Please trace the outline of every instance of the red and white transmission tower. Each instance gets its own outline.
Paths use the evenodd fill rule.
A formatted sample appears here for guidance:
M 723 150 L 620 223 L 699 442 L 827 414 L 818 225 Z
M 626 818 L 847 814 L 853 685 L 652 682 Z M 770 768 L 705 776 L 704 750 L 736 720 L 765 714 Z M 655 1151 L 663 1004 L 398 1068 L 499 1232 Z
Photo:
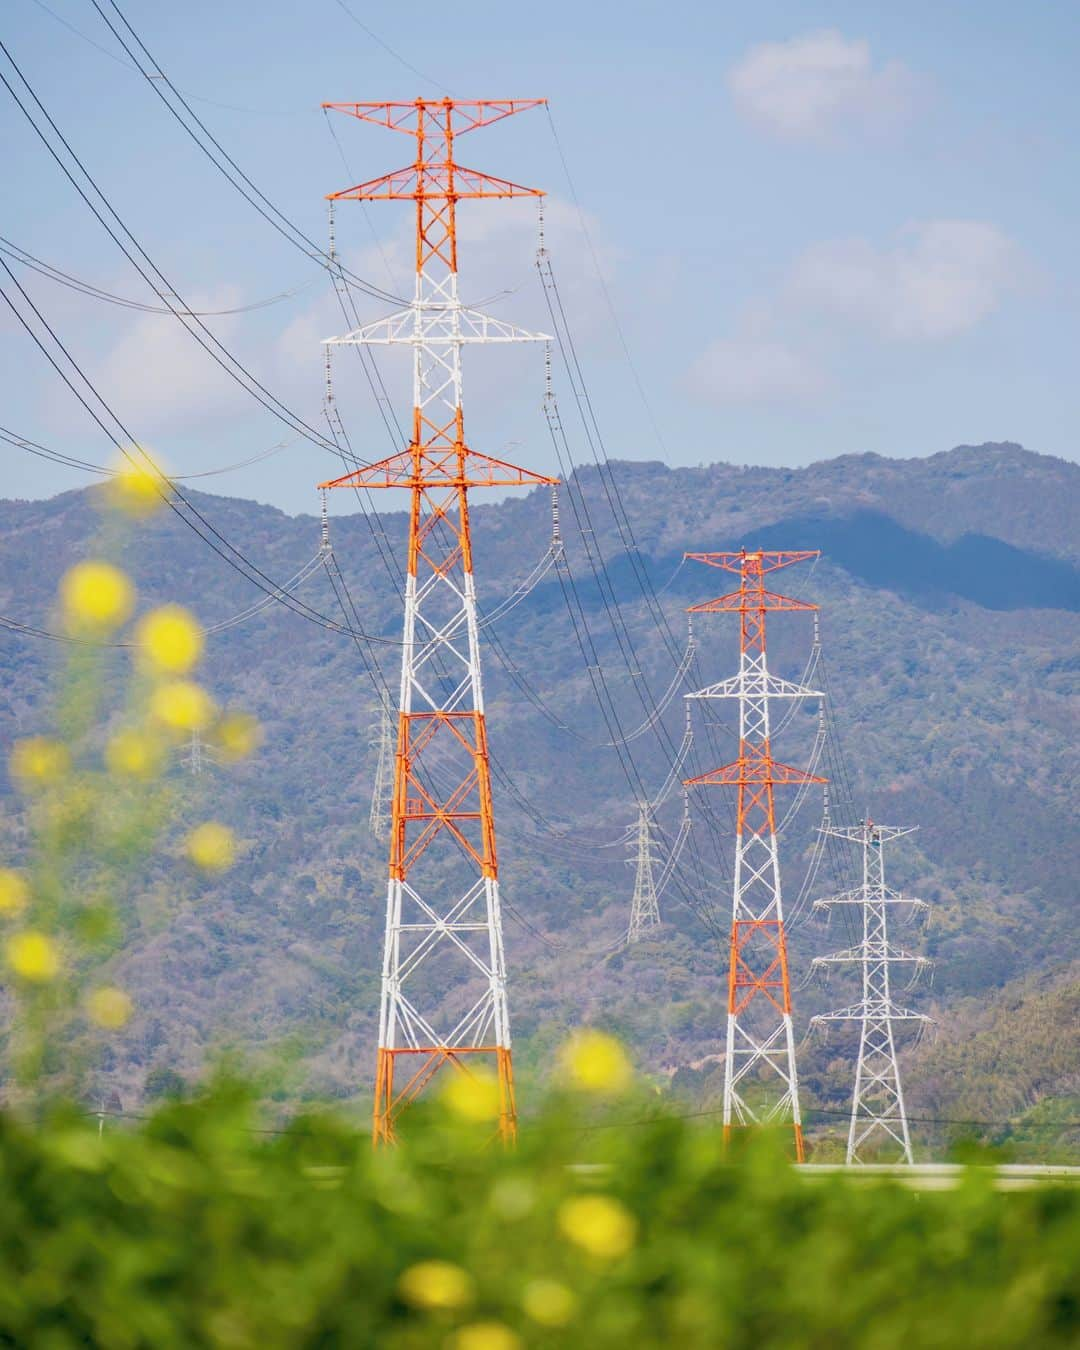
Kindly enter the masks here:
M 479 1056 L 494 1060 L 500 1088 L 500 1135 L 512 1140 L 516 1127 L 495 831 L 482 685 L 468 494 L 470 488 L 528 486 L 556 481 L 468 448 L 462 422 L 462 352 L 464 345 L 549 340 L 463 306 L 459 301 L 456 210 L 459 200 L 541 196 L 540 192 L 463 167 L 453 158 L 456 137 L 540 104 L 542 100 L 464 101 L 446 99 L 323 105 L 415 138 L 417 156 L 411 165 L 331 196 L 330 200 L 410 200 L 416 203 L 416 267 L 414 300 L 408 308 L 329 341 L 340 344 L 405 345 L 413 352 L 413 419 L 410 445 L 393 456 L 322 485 L 328 487 L 404 488 L 410 494 L 410 523 L 389 856 L 389 872 L 374 1112 L 375 1143 L 393 1140 L 397 1116 L 447 1062 L 467 1073 L 466 1059 Z M 395 1073 L 403 1056 L 409 1069 Z
M 723 1114 L 725 1138 L 734 1126 L 791 1119 L 797 1161 L 804 1157 L 792 1021 L 791 994 L 776 832 L 774 787 L 826 781 L 773 759 L 770 738 L 770 701 L 775 698 L 821 697 L 821 693 L 769 674 L 766 658 L 766 613 L 772 611 L 815 611 L 817 606 L 766 591 L 763 578 L 768 572 L 819 556 L 816 552 L 742 552 L 690 553 L 685 556 L 739 575 L 740 589 L 690 609 L 695 613 L 738 613 L 741 620 L 740 665 L 738 675 L 686 696 L 693 699 L 737 698 L 740 724 L 738 760 L 687 782 L 687 786 L 736 786 L 738 795 L 729 967 Z

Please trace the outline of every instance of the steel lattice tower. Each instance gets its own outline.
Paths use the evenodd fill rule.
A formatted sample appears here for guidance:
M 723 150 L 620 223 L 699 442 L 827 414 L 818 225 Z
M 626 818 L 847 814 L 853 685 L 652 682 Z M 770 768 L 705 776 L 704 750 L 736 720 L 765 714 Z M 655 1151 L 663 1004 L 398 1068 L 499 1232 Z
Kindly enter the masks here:
M 631 844 L 635 854 L 626 864 L 635 867 L 635 878 L 629 924 L 626 937 L 626 945 L 634 943 L 650 930 L 659 927 L 661 921 L 660 916 L 656 881 L 653 869 L 660 861 L 652 854 L 652 811 L 649 802 L 639 802 L 637 824 Z
M 770 740 L 770 701 L 776 698 L 822 697 L 820 693 L 769 674 L 766 655 L 766 614 L 771 611 L 815 611 L 817 606 L 766 591 L 763 577 L 770 572 L 818 556 L 817 552 L 741 552 L 691 553 L 685 556 L 738 575 L 740 589 L 690 609 L 698 613 L 737 613 L 741 617 L 739 674 L 686 696 L 693 699 L 735 698 L 739 705 L 739 759 L 687 782 L 687 786 L 735 786 L 738 794 L 729 967 L 723 1114 L 725 1138 L 734 1126 L 791 1119 L 797 1161 L 803 1161 L 803 1141 L 792 1020 L 791 994 L 774 807 L 774 788 L 825 780 L 774 760 Z
M 390 831 L 394 766 L 393 721 L 390 704 L 389 694 L 383 691 L 380 703 L 378 727 L 370 742 L 377 750 L 377 760 L 369 813 L 369 823 L 372 834 L 376 839 L 388 839 Z
M 405 489 L 410 496 L 410 517 L 374 1113 L 375 1143 L 393 1140 L 397 1116 L 447 1062 L 466 1073 L 469 1056 L 494 1060 L 500 1088 L 500 1135 L 511 1140 L 516 1128 L 495 831 L 482 683 L 468 495 L 470 488 L 528 486 L 556 481 L 474 451 L 465 444 L 462 408 L 462 352 L 464 345 L 549 340 L 465 307 L 459 301 L 456 211 L 461 199 L 539 197 L 542 193 L 463 167 L 454 158 L 456 137 L 542 103 L 538 100 L 467 101 L 447 100 L 323 105 L 414 138 L 417 156 L 409 166 L 336 194 L 330 200 L 408 200 L 415 203 L 415 291 L 409 308 L 329 341 L 343 344 L 404 345 L 413 353 L 413 419 L 408 448 L 323 486 Z M 410 1069 L 399 1077 L 395 1069 L 403 1056 Z
M 884 844 L 910 833 L 917 827 L 899 828 L 876 825 L 868 819 L 853 827 L 829 827 L 821 832 L 858 845 L 862 854 L 862 883 L 858 888 L 815 901 L 814 910 L 828 910 L 836 906 L 857 907 L 862 913 L 862 941 L 855 946 L 814 960 L 818 970 L 836 964 L 858 964 L 862 972 L 862 998 L 857 1004 L 812 1018 L 812 1027 L 835 1022 L 859 1022 L 860 1041 L 845 1162 L 850 1165 L 868 1161 L 859 1151 L 888 1141 L 900 1147 L 902 1161 L 911 1164 L 913 1159 L 893 1029 L 895 1023 L 927 1023 L 931 1019 L 893 1003 L 890 986 L 890 968 L 898 963 L 921 970 L 929 961 L 892 946 L 888 938 L 888 912 L 898 906 L 926 912 L 926 902 L 899 894 L 885 884 Z

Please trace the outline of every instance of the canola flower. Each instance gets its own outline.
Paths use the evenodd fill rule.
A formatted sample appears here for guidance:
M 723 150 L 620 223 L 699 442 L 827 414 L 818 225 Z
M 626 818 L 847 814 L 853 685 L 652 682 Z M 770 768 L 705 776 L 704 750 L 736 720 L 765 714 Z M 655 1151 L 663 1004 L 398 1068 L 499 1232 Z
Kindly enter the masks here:
M 494 1074 L 486 1071 L 457 1071 L 447 1078 L 442 1100 L 455 1115 L 472 1122 L 493 1121 L 500 1113 L 500 1093 L 498 1081 Z
M 459 1266 L 442 1260 L 430 1260 L 415 1264 L 404 1271 L 398 1280 L 397 1289 L 402 1299 L 413 1306 L 428 1310 L 457 1310 L 467 1306 L 473 1301 L 474 1283 L 469 1273 Z
M 203 632 L 189 611 L 181 606 L 169 603 L 150 612 L 139 622 L 136 635 L 141 661 L 155 673 L 175 675 L 186 675 L 196 665 L 202 654 L 204 643 Z
M 557 1218 L 560 1229 L 567 1238 L 590 1255 L 601 1259 L 612 1260 L 626 1255 L 634 1245 L 637 1231 L 637 1220 L 624 1206 L 614 1199 L 601 1195 L 587 1195 L 568 1199 L 559 1207 Z
M 560 1328 L 568 1325 L 577 1312 L 578 1302 L 576 1294 L 565 1284 L 551 1279 L 534 1279 L 525 1286 L 522 1296 L 522 1307 L 527 1317 L 539 1325 L 550 1328 Z
M 91 991 L 86 1000 L 87 1012 L 91 1020 L 101 1027 L 108 1030 L 118 1030 L 123 1028 L 131 1018 L 133 1011 L 133 1002 L 126 992 L 116 987 L 106 986 Z
M 47 936 L 32 929 L 11 936 L 6 945 L 5 954 L 8 966 L 19 978 L 27 982 L 41 984 L 50 982 L 59 972 L 61 963 L 57 945 Z
M 224 871 L 231 867 L 235 859 L 235 837 L 228 827 L 218 822 L 208 821 L 191 831 L 186 840 L 186 851 L 189 858 L 197 867 L 206 872 Z
M 75 565 L 66 572 L 60 583 L 60 600 L 66 624 L 70 633 L 103 635 L 112 632 L 130 617 L 135 603 L 135 589 L 127 574 L 110 563 L 99 561 L 87 561 Z
M 71 765 L 70 753 L 63 743 L 40 736 L 15 741 L 10 758 L 11 775 L 25 791 L 32 791 L 55 785 L 68 775 Z
M 162 684 L 153 692 L 150 702 L 150 712 L 158 722 L 173 731 L 182 731 L 204 730 L 210 723 L 214 714 L 213 700 L 199 685 L 191 681 L 177 680 Z
M 632 1069 L 629 1058 L 620 1042 L 616 1038 L 592 1028 L 579 1031 L 566 1042 L 561 1054 L 561 1066 L 564 1078 L 575 1090 L 600 1096 L 618 1095 L 629 1087 L 632 1079 Z
M 164 750 L 159 740 L 144 732 L 126 728 L 116 733 L 106 744 L 104 755 L 106 766 L 111 773 L 119 777 L 127 777 L 143 780 L 150 780 L 158 776 L 164 764 Z
M 30 897 L 29 886 L 22 874 L 14 870 L 3 868 L 0 871 L 0 916 L 11 916 L 19 914 L 27 907 Z
M 468 1324 L 458 1329 L 446 1343 L 450 1350 L 523 1350 L 523 1343 L 518 1335 L 505 1324 L 491 1321 Z
M 142 519 L 151 515 L 164 505 L 169 491 L 169 482 L 163 473 L 155 468 L 124 457 L 106 487 L 106 499 L 111 506 L 134 519 Z
M 232 762 L 247 758 L 258 748 L 262 741 L 262 730 L 257 719 L 249 714 L 237 712 L 224 715 L 219 719 L 213 728 L 213 741 L 223 759 Z

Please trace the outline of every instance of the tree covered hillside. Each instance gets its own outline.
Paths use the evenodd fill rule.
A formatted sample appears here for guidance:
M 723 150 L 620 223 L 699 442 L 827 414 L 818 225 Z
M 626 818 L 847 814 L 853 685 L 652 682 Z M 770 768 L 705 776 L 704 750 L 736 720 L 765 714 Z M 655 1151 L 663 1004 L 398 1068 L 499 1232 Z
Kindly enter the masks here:
M 475 547 L 482 608 L 496 617 L 482 628 L 518 1073 L 525 1084 L 569 1026 L 593 1021 L 620 1033 L 646 1070 L 709 1102 L 722 1038 L 732 808 L 719 789 L 693 797 L 691 840 L 660 903 L 665 923 L 653 940 L 619 951 L 633 880 L 623 839 L 641 789 L 654 796 L 671 774 L 685 719 L 680 689 L 656 716 L 686 643 L 685 607 L 726 590 L 720 573 L 681 560 L 684 551 L 750 546 L 822 549 L 821 562 L 783 572 L 782 592 L 818 602 L 831 709 L 829 754 L 834 810 L 921 828 L 893 851 L 890 879 L 932 903 L 930 927 L 902 935 L 936 961 L 933 983 L 904 996 L 940 1021 L 935 1041 L 906 1052 L 911 1103 L 929 1118 L 1022 1112 L 1078 1091 L 1075 1027 L 1075 869 L 1075 705 L 1080 578 L 1075 528 L 1080 467 L 1011 445 L 981 445 L 910 461 L 852 455 L 799 470 L 616 462 L 612 482 L 593 468 L 562 489 L 562 526 L 575 588 L 626 745 L 615 751 L 568 610 L 566 581 L 549 569 L 525 596 L 516 591 L 549 546 L 552 519 L 546 490 L 474 509 Z M 211 1049 L 299 1050 L 280 1094 L 366 1099 L 373 1070 L 386 848 L 367 828 L 381 679 L 395 690 L 401 597 L 390 558 L 401 557 L 406 518 L 398 511 L 373 520 L 341 493 L 331 539 L 368 646 L 273 604 L 210 637 L 205 677 L 218 696 L 259 716 L 266 742 L 253 762 L 194 775 L 173 765 L 182 822 L 212 813 L 235 827 L 242 845 L 237 867 L 212 884 L 162 862 L 140 884 L 135 929 L 114 965 L 139 1011 L 91 1090 L 117 1089 L 126 1106 L 199 1071 Z M 41 502 L 0 502 L 0 613 L 46 630 L 59 575 L 103 544 L 92 488 Z M 261 595 L 166 511 L 117 546 L 146 606 L 175 599 L 210 626 L 232 619 Z M 811 956 L 845 944 L 810 917 L 810 901 L 843 883 L 843 860 L 830 859 L 798 902 L 822 802 L 810 793 L 785 826 L 782 841 L 800 1029 L 813 1013 L 850 999 L 848 987 L 821 988 L 808 978 Z M 319 521 L 232 498 L 189 494 L 218 531 L 278 583 L 292 576 L 318 553 Z M 10 630 L 0 634 L 0 741 L 47 728 L 57 645 Z M 840 1110 L 851 1089 L 842 1045 L 808 1042 L 802 1053 L 808 1100 Z M 734 756 L 732 709 L 695 705 L 693 749 L 677 777 L 701 773 Z M 708 684 L 736 669 L 735 621 L 707 616 L 697 623 L 695 677 Z M 805 615 L 778 615 L 768 634 L 773 669 L 797 679 L 809 655 L 813 626 Z M 818 727 L 817 706 L 807 701 L 785 727 L 777 752 L 790 764 L 806 762 Z M 26 846 L 19 800 L 3 785 L 0 845 L 10 861 Z M 321 567 L 295 593 L 323 616 L 342 617 Z M 682 800 L 676 789 L 658 810 L 661 855 L 677 833 Z M 596 575 L 582 539 L 605 560 Z

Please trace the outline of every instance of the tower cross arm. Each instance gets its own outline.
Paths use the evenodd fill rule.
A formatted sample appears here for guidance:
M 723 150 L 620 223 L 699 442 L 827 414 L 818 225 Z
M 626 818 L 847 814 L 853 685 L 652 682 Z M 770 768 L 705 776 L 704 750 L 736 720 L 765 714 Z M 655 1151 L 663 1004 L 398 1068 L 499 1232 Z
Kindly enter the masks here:
M 319 485 L 320 489 L 347 487 L 390 488 L 463 488 L 556 485 L 559 480 L 508 463 L 472 450 L 410 448 Z
M 787 597 L 762 589 L 747 588 L 689 607 L 688 613 L 701 613 L 733 612 L 738 613 L 755 612 L 763 610 L 776 611 L 817 611 L 818 605 Z
M 327 194 L 327 200 L 407 200 L 452 198 L 456 200 L 495 198 L 500 199 L 545 196 L 544 190 L 525 186 L 456 164 L 436 162 L 409 165 L 347 189 Z
M 746 563 L 760 564 L 759 570 L 763 573 L 820 557 L 820 550 L 802 551 L 770 551 L 742 549 L 738 551 L 712 552 L 688 552 L 683 555 L 687 559 L 696 561 L 741 575 Z
M 445 98 L 440 100 L 427 100 L 368 102 L 324 102 L 321 108 L 343 113 L 388 129 L 415 136 L 422 117 L 441 117 L 444 126 L 449 115 L 451 132 L 457 136 L 523 111 L 548 104 L 546 99 L 462 100 Z
M 824 784 L 829 780 L 774 760 L 767 756 L 749 755 L 710 772 L 684 781 L 684 786 L 738 786 L 751 785 L 791 786 L 803 784 Z

